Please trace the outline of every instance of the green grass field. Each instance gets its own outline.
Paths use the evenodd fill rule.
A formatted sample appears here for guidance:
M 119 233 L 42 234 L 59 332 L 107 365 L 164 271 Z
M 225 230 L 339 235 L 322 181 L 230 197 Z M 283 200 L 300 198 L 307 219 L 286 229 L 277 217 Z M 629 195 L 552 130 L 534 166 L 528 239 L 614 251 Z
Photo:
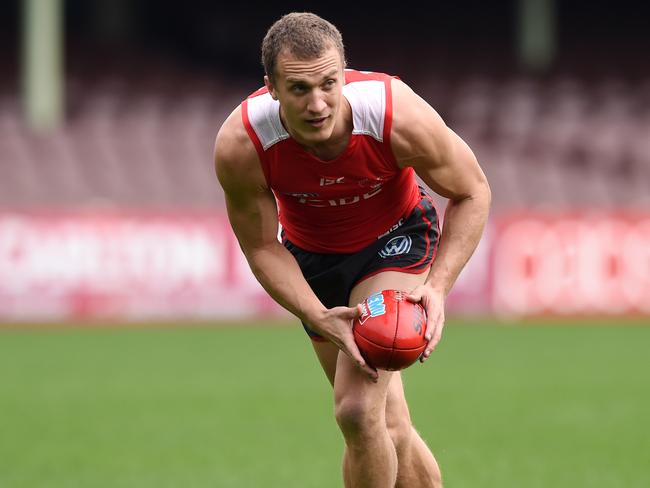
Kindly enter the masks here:
M 150 327 L 138 328 L 0 330 L 0 488 L 198 487 L 277 488 L 341 487 L 339 470 L 342 442 L 333 419 L 330 389 L 298 324 L 287 326 Z M 449 321 L 442 344 L 425 366 L 417 364 L 403 374 L 415 424 L 436 453 L 448 487 L 553 488 L 646 488 L 650 486 L 650 327 L 627 324 L 521 326 Z

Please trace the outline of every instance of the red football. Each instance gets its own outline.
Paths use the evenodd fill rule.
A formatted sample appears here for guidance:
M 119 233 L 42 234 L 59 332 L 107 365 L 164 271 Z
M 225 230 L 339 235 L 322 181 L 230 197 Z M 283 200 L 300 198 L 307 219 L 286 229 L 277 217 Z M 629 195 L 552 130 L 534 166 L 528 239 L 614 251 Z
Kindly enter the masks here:
M 384 290 L 368 297 L 362 304 L 363 309 L 362 314 L 353 324 L 353 331 L 356 343 L 367 362 L 375 368 L 387 370 L 401 370 L 413 364 L 420 356 L 424 350 L 427 342 L 424 337 L 426 330 L 426 314 L 421 304 L 411 302 L 406 299 L 407 292 L 395 290 Z

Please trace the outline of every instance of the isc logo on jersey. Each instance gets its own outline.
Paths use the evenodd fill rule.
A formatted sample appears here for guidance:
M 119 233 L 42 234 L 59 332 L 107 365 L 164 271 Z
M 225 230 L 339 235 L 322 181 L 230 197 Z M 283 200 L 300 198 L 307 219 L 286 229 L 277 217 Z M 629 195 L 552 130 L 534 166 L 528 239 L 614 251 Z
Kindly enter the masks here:
M 326 186 L 338 184 L 343 184 L 345 179 L 345 177 L 321 177 L 320 182 L 320 186 Z
M 382 292 L 377 292 L 377 293 L 370 295 L 362 305 L 362 313 L 359 319 L 359 324 L 364 324 L 367 319 L 371 317 L 375 317 L 383 315 L 386 313 L 386 307 L 384 301 L 384 297 Z

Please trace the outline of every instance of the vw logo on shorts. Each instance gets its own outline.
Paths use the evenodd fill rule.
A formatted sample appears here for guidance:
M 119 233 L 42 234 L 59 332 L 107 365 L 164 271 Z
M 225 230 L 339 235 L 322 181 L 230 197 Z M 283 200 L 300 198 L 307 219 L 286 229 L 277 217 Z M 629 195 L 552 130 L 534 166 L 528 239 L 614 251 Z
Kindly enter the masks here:
M 385 258 L 399 255 L 408 253 L 411 249 L 412 243 L 410 236 L 397 236 L 388 241 L 388 242 L 381 251 L 378 253 L 380 257 Z

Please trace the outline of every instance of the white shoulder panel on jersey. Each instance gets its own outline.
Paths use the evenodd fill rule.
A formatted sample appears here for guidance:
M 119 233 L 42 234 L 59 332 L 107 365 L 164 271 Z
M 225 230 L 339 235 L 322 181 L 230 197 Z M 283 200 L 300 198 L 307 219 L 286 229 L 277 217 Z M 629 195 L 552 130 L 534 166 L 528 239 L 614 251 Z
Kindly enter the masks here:
M 257 135 L 265 151 L 274 144 L 288 138 L 289 134 L 285 129 L 281 122 L 279 112 L 279 102 L 273 99 L 270 94 L 266 93 L 265 94 L 253 97 L 247 100 L 249 122 Z
M 383 142 L 383 134 L 386 104 L 385 97 L 385 86 L 383 81 L 372 80 L 349 83 L 343 87 L 343 94 L 349 102 L 351 106 L 353 114 L 353 134 L 361 134 L 370 136 L 380 142 Z

